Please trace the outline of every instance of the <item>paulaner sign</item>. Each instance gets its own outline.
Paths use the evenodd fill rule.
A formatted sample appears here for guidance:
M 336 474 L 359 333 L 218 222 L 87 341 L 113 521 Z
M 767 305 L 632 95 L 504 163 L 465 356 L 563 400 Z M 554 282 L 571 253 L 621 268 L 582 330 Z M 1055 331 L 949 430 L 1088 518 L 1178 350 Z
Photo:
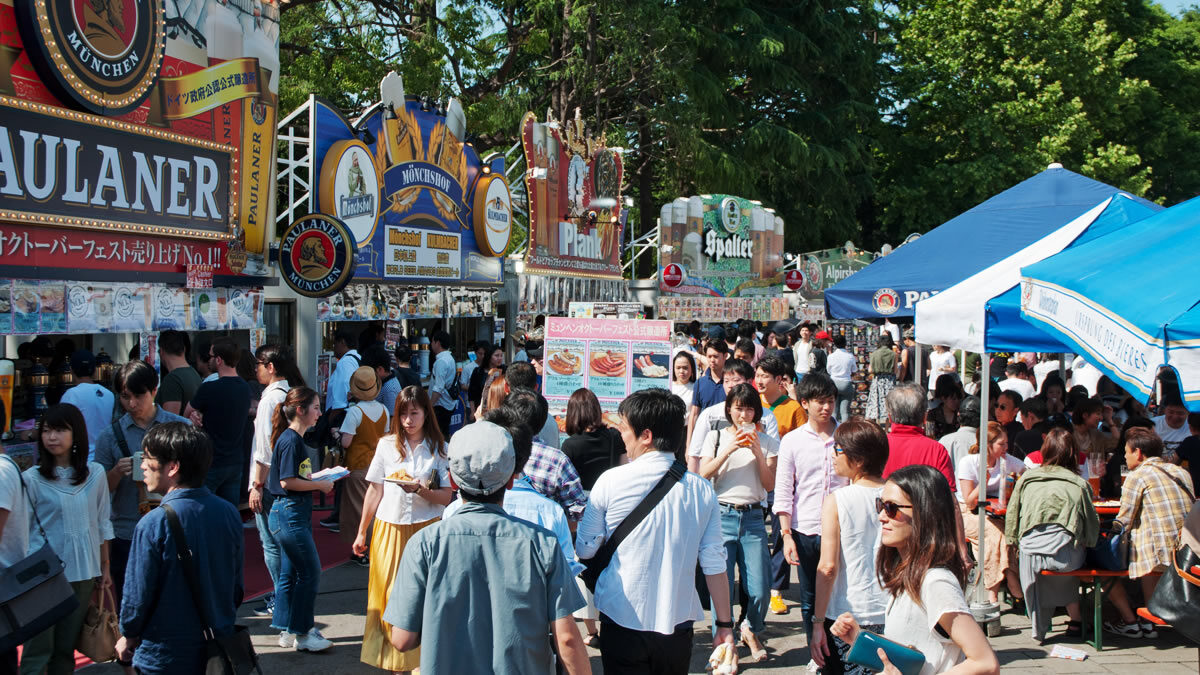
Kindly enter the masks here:
M 0 96 L 0 219 L 36 222 L 47 225 L 112 229 L 178 235 L 199 238 L 227 238 L 231 221 L 237 214 L 237 200 L 231 200 L 231 178 L 237 171 L 231 148 L 211 142 L 142 127 L 115 120 L 43 106 Z

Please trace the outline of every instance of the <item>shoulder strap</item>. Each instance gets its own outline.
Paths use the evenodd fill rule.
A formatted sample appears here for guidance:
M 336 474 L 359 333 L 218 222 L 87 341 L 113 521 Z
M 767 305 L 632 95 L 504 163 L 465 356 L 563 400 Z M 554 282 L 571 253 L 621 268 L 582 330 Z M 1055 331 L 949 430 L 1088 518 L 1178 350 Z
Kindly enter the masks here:
M 162 503 L 159 508 L 164 509 L 176 546 L 178 559 L 181 565 L 183 573 L 188 584 L 195 608 L 202 624 L 205 638 L 211 640 L 215 637 L 210 621 L 200 601 L 199 585 L 194 567 L 192 554 L 183 529 L 177 514 L 170 504 Z
M 0 457 L 3 457 L 13 464 L 17 471 L 17 475 L 21 485 L 21 489 L 31 512 L 34 518 L 43 541 L 49 542 L 46 534 L 40 522 L 35 505 L 24 481 L 23 472 L 14 459 L 6 454 L 0 454 Z
M 124 457 L 131 457 L 131 452 L 128 444 L 119 425 L 119 419 L 113 421 L 111 428 L 114 434 L 114 438 Z
M 630 533 L 654 508 L 683 476 L 686 472 L 686 466 L 677 459 L 667 472 L 658 483 L 622 522 L 615 529 L 612 535 L 601 547 L 595 558 L 604 560 L 610 559 L 618 546 Z
M 1195 501 L 1195 497 L 1192 491 L 1187 488 L 1186 484 L 1181 481 L 1161 466 L 1157 464 L 1149 465 L 1157 469 L 1178 485 L 1192 501 Z

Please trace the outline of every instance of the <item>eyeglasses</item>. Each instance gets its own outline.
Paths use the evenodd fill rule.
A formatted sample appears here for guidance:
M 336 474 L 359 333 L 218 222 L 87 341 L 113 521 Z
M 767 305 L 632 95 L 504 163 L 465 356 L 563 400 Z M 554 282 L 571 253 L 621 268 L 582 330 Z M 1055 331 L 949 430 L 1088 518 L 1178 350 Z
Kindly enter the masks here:
M 880 498 L 876 498 L 875 503 L 876 512 L 886 512 L 887 517 L 894 520 L 898 514 L 900 509 L 913 509 L 912 505 L 899 504 L 889 501 L 885 501 Z
M 840 446 L 836 445 L 835 445 L 833 449 L 835 455 L 842 455 L 845 453 L 845 449 Z
M 1009 405 L 999 404 L 996 406 L 998 410 L 1005 410 L 1009 409 Z
M 256 365 L 259 366 L 266 366 L 267 362 L 263 360 L 256 360 Z

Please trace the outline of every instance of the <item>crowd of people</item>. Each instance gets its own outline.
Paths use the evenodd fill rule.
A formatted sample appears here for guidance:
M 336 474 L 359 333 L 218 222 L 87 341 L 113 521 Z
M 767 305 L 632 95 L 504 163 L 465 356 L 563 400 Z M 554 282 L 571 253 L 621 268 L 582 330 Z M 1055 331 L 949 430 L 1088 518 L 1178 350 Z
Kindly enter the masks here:
M 0 673 L 69 673 L 76 640 L 93 595 L 115 591 L 120 609 L 119 663 L 136 673 L 204 673 L 204 621 L 217 636 L 230 635 L 244 594 L 241 503 L 248 505 L 274 589 L 253 612 L 269 619 L 281 647 L 316 653 L 333 647 L 315 623 L 322 566 L 313 535 L 315 492 L 329 497 L 335 509 L 318 524 L 340 533 L 355 562 L 368 568 L 360 661 L 388 672 L 589 673 L 589 648 L 598 650 L 606 673 L 686 673 L 696 644 L 693 625 L 709 614 L 713 645 L 741 648 L 734 667 L 768 660 L 766 617 L 791 611 L 783 592 L 798 602 L 813 673 L 867 673 L 849 654 L 864 631 L 916 648 L 926 660 L 921 672 L 998 672 L 998 660 L 967 602 L 971 568 L 993 603 L 1007 599 L 1031 618 L 1033 639 L 1046 640 L 1057 608 L 1066 608 L 1066 636 L 1082 636 L 1077 580 L 1040 574 L 1080 569 L 1106 530 L 1127 532 L 1129 586 L 1117 579 L 1108 593 L 1115 618 L 1103 629 L 1127 637 L 1154 637 L 1156 629 L 1133 614 L 1171 560 L 1194 500 L 1200 451 L 1200 417 L 1187 414 L 1173 379 L 1164 378 L 1156 418 L 1105 378 L 1076 378 L 1057 355 L 1012 355 L 996 365 L 1005 379 L 981 383 L 978 355 L 915 348 L 912 332 L 888 325 L 869 357 L 869 393 L 864 417 L 851 416 L 858 365 L 843 336 L 817 326 L 779 323 L 761 335 L 752 321 L 729 326 L 689 326 L 672 351 L 669 388 L 635 392 L 608 415 L 588 388 L 572 393 L 559 423 L 541 392 L 541 355 L 533 344 L 510 365 L 495 344 L 469 345 L 474 357 L 459 374 L 449 333 L 432 334 L 432 379 L 423 387 L 404 344 L 390 354 L 373 334 L 339 330 L 325 399 L 305 384 L 287 347 L 258 347 L 247 378 L 239 346 L 224 337 L 202 346 L 208 381 L 187 363 L 185 336 L 165 332 L 160 343 L 164 374 L 136 359 L 118 369 L 119 416 L 97 414 L 90 396 L 51 405 L 36 425 L 37 465 L 25 472 L 0 459 L 0 567 L 8 567 L 47 541 L 62 560 L 79 608 L 16 652 L 0 655 Z M 200 574 L 202 604 L 193 604 L 166 510 L 177 514 Z M 313 479 L 321 465 L 340 464 L 350 472 L 338 481 Z M 1102 497 L 1120 501 L 1116 519 L 1101 520 L 1094 504 Z M 459 392 L 466 392 L 465 425 L 450 433 Z M 91 356 L 80 352 L 70 362 L 86 379 Z M 1002 509 L 979 524 L 982 501 Z M 989 411 L 976 395 L 987 386 Z

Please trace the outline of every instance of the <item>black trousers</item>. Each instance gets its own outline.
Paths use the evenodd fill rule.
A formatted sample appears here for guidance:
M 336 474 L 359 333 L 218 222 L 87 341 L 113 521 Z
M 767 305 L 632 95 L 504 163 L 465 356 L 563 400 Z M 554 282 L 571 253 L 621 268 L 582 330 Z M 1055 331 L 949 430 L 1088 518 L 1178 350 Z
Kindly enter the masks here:
M 620 626 L 601 612 L 600 617 L 600 641 L 601 659 L 605 675 L 684 675 L 688 673 L 693 642 L 693 625 L 690 621 L 679 624 L 671 635 L 665 635 L 651 631 L 637 631 Z
M 453 412 L 439 406 L 435 405 L 433 407 L 438 425 L 442 433 L 444 438 L 448 441 L 450 437 L 450 428 Z

